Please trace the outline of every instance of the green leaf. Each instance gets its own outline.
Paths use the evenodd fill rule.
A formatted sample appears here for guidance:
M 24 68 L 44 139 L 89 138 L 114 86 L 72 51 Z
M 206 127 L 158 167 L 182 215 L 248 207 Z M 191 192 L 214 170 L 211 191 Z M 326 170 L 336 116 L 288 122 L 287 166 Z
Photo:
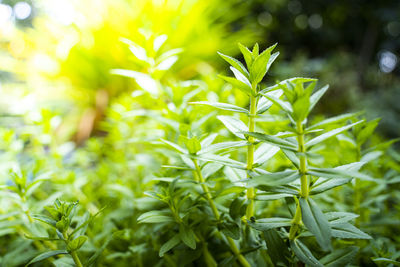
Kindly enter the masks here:
M 310 198 L 300 198 L 300 204 L 302 215 L 302 220 L 305 225 L 310 232 L 313 233 L 322 249 L 327 250 L 331 250 L 331 228 L 329 223 L 327 219 L 315 202 L 315 201 Z
M 168 241 L 162 245 L 159 252 L 159 256 L 162 257 L 164 256 L 164 254 L 173 248 L 181 242 L 179 233 L 177 234 Z
M 29 239 L 35 240 L 46 241 L 57 241 L 61 239 L 56 238 L 42 237 L 38 237 L 25 235 L 26 238 Z
M 352 179 L 353 178 L 346 178 L 328 179 L 320 178 L 316 183 L 312 185 L 310 193 L 312 195 L 320 194 L 321 193 L 336 187 L 349 183 Z
M 253 58 L 256 58 L 259 54 L 259 47 L 258 43 L 255 43 L 255 46 L 254 44 L 252 52 Z
M 237 80 L 241 82 L 246 84 L 247 85 L 251 88 L 252 88 L 252 87 L 248 79 L 249 78 L 245 78 L 247 77 L 243 75 L 240 71 L 233 67 L 230 67 L 230 68 L 234 75 Z
M 268 63 L 271 56 L 271 51 L 275 48 L 277 44 L 274 44 L 265 50 L 257 57 L 255 59 L 250 69 L 250 79 L 252 83 L 253 84 L 257 84 L 262 81 L 263 77 L 264 77 L 268 70 Z
M 188 104 L 205 105 L 211 106 L 213 107 L 224 110 L 231 111 L 235 112 L 248 114 L 249 113 L 248 110 L 234 105 L 230 104 L 215 102 L 200 101 L 198 102 L 191 102 Z
M 260 165 L 264 163 L 273 157 L 280 149 L 278 146 L 276 146 L 266 143 L 262 143 L 257 149 L 254 154 L 254 164 L 258 164 Z
M 312 139 L 306 143 L 306 147 L 310 147 L 315 145 L 323 141 L 336 135 L 345 131 L 362 122 L 363 121 L 358 121 L 358 122 L 345 126 L 332 130 L 323 134 Z
M 281 218 L 278 217 L 274 218 L 267 218 L 259 219 L 254 222 L 250 221 L 248 221 L 249 226 L 250 226 L 257 230 L 261 231 L 265 231 L 270 229 L 284 227 L 291 226 L 292 222 L 292 220 L 288 218 Z
M 195 235 L 192 229 L 182 224 L 180 224 L 179 229 L 179 236 L 183 243 L 184 243 L 189 247 L 192 249 L 196 249 L 196 244 Z
M 288 249 L 288 247 L 285 243 L 285 242 L 279 234 L 276 229 L 270 229 L 265 231 L 264 232 L 264 238 L 267 245 L 267 252 L 271 259 L 275 265 L 276 266 L 289 266 L 289 264 L 288 260 L 290 257 L 290 253 Z
M 286 101 L 282 100 L 277 97 L 274 96 L 270 94 L 265 93 L 261 93 L 264 97 L 268 99 L 278 106 L 286 112 L 290 114 L 294 113 L 293 112 L 293 109 L 290 103 Z
M 373 258 L 372 260 L 375 262 L 379 263 L 383 263 L 392 264 L 396 266 L 400 266 L 400 262 L 392 259 L 380 257 L 378 258 Z
M 137 218 L 139 219 L 137 219 L 139 223 L 158 223 L 173 222 L 175 221 L 169 212 L 160 211 L 154 210 L 155 211 L 151 211 L 144 213 Z
M 210 145 L 205 147 L 197 153 L 198 155 L 202 154 L 211 153 L 215 153 L 222 150 L 238 147 L 241 147 L 249 145 L 250 144 L 246 141 L 229 141 L 227 142 L 223 142 Z
M 290 245 L 293 251 L 300 261 L 313 267 L 323 267 L 324 265 L 319 262 L 313 255 L 309 249 L 300 241 L 300 240 L 296 239 L 294 240 L 290 240 Z
M 250 96 L 255 94 L 252 89 L 249 85 L 241 81 L 231 77 L 220 75 L 218 75 L 219 77 L 223 79 L 227 82 L 229 83 L 234 87 L 238 89 L 239 89 L 245 93 Z
M 273 53 L 270 57 L 268 61 L 267 68 L 267 73 L 270 67 L 276 59 L 280 54 L 279 52 L 274 52 L 276 53 Z
M 219 52 L 217 52 L 221 57 L 233 67 L 241 72 L 244 76 L 248 78 L 249 77 L 249 73 L 248 72 L 241 62 L 236 59 L 229 56 L 223 54 Z
M 74 251 L 77 250 L 82 247 L 85 242 L 86 242 L 88 238 L 85 236 L 80 236 L 76 238 L 68 243 L 68 248 L 70 251 Z
M 238 137 L 242 139 L 246 139 L 245 138 L 242 132 L 244 132 L 248 131 L 248 127 L 240 120 L 233 117 L 227 116 L 217 116 L 217 117 L 226 127 L 229 131 Z
M 220 229 L 222 233 L 232 238 L 232 239 L 239 240 L 241 236 L 241 230 L 239 226 L 236 223 L 228 221 L 229 222 L 225 222 L 220 225 L 221 229 Z
M 356 140 L 357 144 L 360 146 L 368 140 L 368 139 L 373 133 L 376 127 L 378 126 L 380 119 L 376 119 L 365 123 L 365 126 L 357 133 Z
M 262 191 L 269 192 L 281 193 L 285 194 L 289 194 L 293 196 L 295 196 L 299 195 L 299 193 L 298 188 L 291 186 L 287 185 L 277 186 L 273 186 L 261 185 L 256 188 Z
M 248 48 L 243 45 L 239 43 L 238 42 L 238 46 L 245 60 L 247 67 L 250 69 L 253 62 L 253 57 L 252 53 Z
M 50 251 L 44 252 L 40 254 L 31 260 L 26 266 L 30 266 L 29 265 L 43 260 L 57 255 L 64 254 L 68 254 L 68 251 L 64 250 L 53 250 L 55 251 Z
M 331 179 L 342 179 L 347 177 L 350 178 L 356 178 L 362 180 L 377 182 L 379 181 L 376 179 L 374 179 L 367 175 L 356 171 L 347 170 L 339 169 L 338 167 L 334 168 L 318 168 L 310 167 L 308 172 L 306 173 L 308 174 L 320 177 Z
M 203 154 L 203 155 L 196 157 L 192 157 L 205 161 L 214 162 L 219 163 L 226 166 L 231 166 L 231 167 L 245 170 L 247 169 L 247 165 L 246 164 L 229 158 L 224 156 L 220 156 L 211 154 Z
M 286 156 L 293 164 L 296 168 L 299 168 L 300 164 L 300 160 L 297 156 L 296 153 L 290 150 L 284 149 L 282 149 L 282 151 Z
M 253 177 L 247 181 L 248 188 L 249 187 L 257 187 L 261 185 L 271 186 L 275 186 L 284 185 L 294 181 L 302 176 L 296 171 L 298 170 L 286 170 L 288 171 L 277 172 L 266 174 L 261 174 L 263 175 Z
M 118 69 L 115 69 L 111 70 L 112 75 L 113 74 L 119 75 L 127 77 L 133 78 L 135 81 L 140 87 L 142 90 L 146 91 L 152 95 L 156 95 L 156 97 L 159 93 L 159 82 L 151 77 L 150 75 L 144 73 L 138 72 L 132 70 Z
M 295 101 L 292 105 L 293 110 L 293 114 L 292 116 L 295 121 L 299 122 L 303 122 L 305 118 L 307 118 L 309 112 L 309 108 L 310 102 L 309 98 L 307 95 L 303 95 Z
M 265 97 L 263 95 L 259 100 L 257 106 L 257 114 L 261 114 L 267 111 L 273 104 L 274 103 Z M 275 90 L 273 91 L 272 91 L 265 93 L 266 95 L 274 97 L 278 99 L 283 93 L 283 91 L 281 90 Z
M 359 250 L 359 248 L 354 246 L 352 246 L 342 249 L 336 250 L 333 252 L 320 259 L 320 262 L 326 267 L 338 267 L 345 266 L 351 263 L 354 259 Z
M 240 218 L 245 214 L 243 212 L 242 214 L 243 208 L 243 206 L 248 206 L 244 203 L 247 201 L 243 198 L 238 197 L 234 199 L 230 205 L 229 210 L 229 215 L 230 215 L 232 219 L 236 220 L 238 218 L 240 222 Z
M 251 132 L 243 131 L 244 134 L 250 136 L 254 137 L 259 140 L 263 142 L 266 142 L 277 146 L 283 149 L 294 150 L 292 151 L 297 151 L 297 148 L 295 144 L 284 139 L 277 137 L 260 133 L 256 132 Z
M 316 104 L 325 93 L 328 90 L 329 86 L 330 85 L 325 85 L 325 86 L 312 95 L 311 94 L 310 101 L 309 112 L 311 112 L 311 111 Z
M 310 131 L 321 127 L 325 127 L 330 125 L 340 123 L 350 119 L 352 119 L 359 115 L 361 113 L 359 112 L 357 113 L 349 113 L 340 115 L 326 119 L 307 128 L 306 131 Z
M 166 140 L 162 139 L 161 140 L 161 141 L 174 149 L 179 152 L 183 154 L 188 154 L 188 151 L 185 149 L 176 144 Z
M 53 219 L 47 216 L 43 215 L 32 215 L 32 218 L 36 220 L 40 221 L 49 225 L 53 227 L 56 227 L 56 223 L 58 223 Z
M 332 236 L 337 238 L 346 239 L 371 239 L 371 236 L 363 232 L 351 224 L 349 223 L 331 223 L 332 231 Z
M 325 215 L 330 223 L 341 223 L 350 221 L 360 216 L 358 215 L 353 213 L 347 212 L 326 212 Z

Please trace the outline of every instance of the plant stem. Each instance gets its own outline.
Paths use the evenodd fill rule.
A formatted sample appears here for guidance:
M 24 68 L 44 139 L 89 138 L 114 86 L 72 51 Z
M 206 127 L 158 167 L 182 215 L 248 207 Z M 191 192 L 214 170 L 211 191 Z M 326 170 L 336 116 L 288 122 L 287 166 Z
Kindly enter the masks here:
M 254 132 L 255 130 L 255 122 L 257 98 L 253 96 L 250 96 L 249 125 L 249 132 Z M 246 215 L 247 219 L 249 219 L 254 216 L 254 200 L 256 193 L 254 188 L 249 188 L 247 191 L 247 199 L 251 201 L 250 202 L 246 210 Z M 248 140 L 250 144 L 248 147 L 247 160 L 247 170 L 249 171 L 253 169 L 254 157 L 254 153 L 255 147 L 253 143 L 255 139 L 254 138 L 254 137 L 249 136 Z M 248 178 L 250 178 L 249 174 L 248 173 Z
M 359 215 L 355 220 L 355 225 L 356 227 L 360 227 L 360 223 L 363 219 L 363 217 L 361 211 L 361 201 L 362 197 L 361 192 L 361 182 L 359 179 L 355 179 L 354 186 L 354 213 Z M 360 161 L 361 157 L 361 147 L 358 146 L 357 149 L 357 161 Z
M 81 263 L 79 258 L 76 252 L 77 251 L 71 251 L 70 254 L 72 257 L 77 267 L 83 267 L 82 263 Z
M 196 169 L 195 176 L 196 174 L 198 180 L 201 184 L 201 186 L 205 194 L 207 200 L 212 210 L 214 215 L 217 220 L 220 220 L 220 215 L 212 198 L 209 190 L 206 184 L 205 185 L 205 180 L 201 172 L 201 170 L 196 159 L 193 160 Z M 232 238 L 231 238 L 227 236 L 226 238 L 229 244 L 232 251 L 242 265 L 242 266 L 247 267 L 251 267 L 251 266 L 246 259 L 240 252 Z
M 221 219 L 220 218 L 220 215 L 212 198 L 209 190 L 206 184 L 205 185 L 205 180 L 201 172 L 201 170 L 196 159 L 193 160 L 196 169 L 196 173 L 198 178 L 198 180 L 200 183 L 207 200 L 213 212 L 213 213 L 217 220 Z
M 300 158 L 300 163 L 299 170 L 302 176 L 301 177 L 301 196 L 305 198 L 308 197 L 308 193 L 309 189 L 308 186 L 308 182 L 306 173 L 307 171 L 306 160 L 305 151 L 306 153 L 304 138 L 303 126 L 301 122 L 297 122 L 297 127 L 298 137 L 297 135 L 298 143 L 298 150 L 301 154 L 299 158 Z
M 301 189 L 300 194 L 302 198 L 307 198 L 309 193 L 309 188 L 307 176 L 306 174 L 307 170 L 307 166 L 305 152 L 306 152 L 304 139 L 304 135 L 303 126 L 302 122 L 297 122 L 296 127 L 297 125 L 298 152 L 301 153 L 299 157 L 300 159 L 299 171 L 301 175 L 300 182 L 301 180 Z M 289 239 L 293 240 L 295 237 L 299 226 L 301 221 L 301 208 L 299 203 L 296 198 L 296 211 L 292 223 L 289 234 Z
M 83 266 L 76 252 L 77 251 L 69 251 L 69 253 L 73 259 L 77 267 L 83 267 Z M 67 245 L 68 247 L 68 237 L 66 232 L 65 230 L 62 234 L 64 238 L 64 241 Z

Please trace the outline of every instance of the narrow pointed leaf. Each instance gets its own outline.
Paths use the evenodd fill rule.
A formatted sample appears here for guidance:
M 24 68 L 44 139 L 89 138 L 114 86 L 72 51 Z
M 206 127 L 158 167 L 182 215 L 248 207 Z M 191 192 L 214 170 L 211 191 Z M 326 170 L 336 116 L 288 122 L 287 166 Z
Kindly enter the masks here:
M 267 252 L 268 254 L 276 265 L 277 266 L 289 266 L 289 264 L 288 260 L 290 257 L 290 253 L 288 249 L 288 247 L 285 243 L 285 242 L 279 234 L 276 229 L 270 229 L 265 231 L 264 232 L 264 238 L 267 245 Z
M 195 235 L 192 229 L 183 225 L 184 224 L 180 224 L 179 231 L 179 236 L 183 243 L 184 243 L 189 247 L 192 249 L 196 249 L 196 246 Z
M 262 219 L 259 219 L 255 221 L 257 222 L 248 221 L 249 226 L 250 226 L 257 230 L 261 231 L 265 231 L 270 229 L 283 227 L 290 226 L 292 222 L 292 220 L 288 218 L 266 218 Z
M 320 89 L 310 97 L 310 101 L 309 112 L 311 112 L 311 111 L 316 104 L 325 93 L 328 90 L 329 86 L 330 85 L 326 85 Z
M 275 146 L 268 143 L 262 143 L 257 149 L 254 154 L 254 163 L 257 164 L 262 164 L 264 163 L 273 157 L 280 149 L 278 146 Z
M 248 48 L 243 45 L 239 43 L 238 46 L 245 60 L 247 66 L 250 70 L 251 64 L 252 66 L 253 58 L 252 53 Z
M 176 144 L 171 142 L 164 139 L 161 139 L 162 142 L 168 145 L 177 151 L 184 154 L 188 154 L 188 151 L 185 149 Z
M 323 127 L 334 124 L 340 123 L 350 119 L 354 118 L 360 114 L 361 113 L 346 113 L 348 114 L 344 114 L 333 117 L 326 119 L 307 128 L 306 131 L 310 131 L 318 128 Z
M 310 198 L 300 198 L 300 204 L 302 215 L 302 219 L 305 225 L 310 232 L 314 234 L 320 246 L 325 250 L 331 250 L 331 228 L 329 223 L 327 219 L 315 202 L 315 201 Z
M 173 248 L 181 242 L 179 235 L 176 235 L 173 237 L 168 241 L 162 245 L 159 252 L 159 256 L 162 257 L 164 256 L 164 254 Z
M 210 153 L 214 153 L 218 152 L 222 150 L 238 147 L 241 147 L 249 145 L 250 144 L 246 141 L 230 141 L 226 142 L 223 142 L 210 145 L 203 148 L 197 153 L 198 155 L 203 154 Z
M 353 178 L 344 178 L 332 179 L 328 179 L 320 178 L 311 188 L 310 194 L 313 195 L 319 194 L 326 191 L 339 186 L 349 183 L 352 179 Z
M 292 182 L 301 177 L 297 170 L 289 170 L 287 171 L 270 173 L 268 174 L 264 174 L 259 176 L 253 177 L 252 178 L 248 180 L 248 187 L 257 187 L 261 185 L 271 186 L 275 186 L 284 185 Z
M 363 121 L 361 121 L 345 126 L 332 130 L 319 136 L 312 139 L 306 143 L 306 147 L 310 147 L 319 143 L 327 139 L 337 135 L 345 131 L 362 122 Z
M 301 261 L 304 263 L 313 267 L 324 267 L 324 265 L 319 262 L 314 256 L 311 252 L 300 240 L 296 239 L 290 241 L 290 245 L 292 249 L 295 254 L 299 259 Z
M 340 267 L 345 266 L 352 262 L 354 259 L 359 250 L 359 248 L 354 246 L 351 246 L 346 248 L 337 250 L 320 259 L 320 262 L 326 267 Z
M 30 266 L 29 265 L 43 260 L 57 255 L 64 254 L 68 254 L 68 251 L 64 250 L 53 250 L 55 251 L 50 251 L 44 252 L 40 254 L 31 260 L 26 266 Z
M 297 148 L 295 144 L 284 139 L 277 137 L 260 133 L 256 132 L 242 132 L 245 134 L 249 136 L 255 137 L 257 139 L 263 142 L 266 142 L 277 146 L 284 149 L 292 150 L 297 151 Z
M 213 107 L 224 110 L 231 111 L 248 114 L 249 112 L 248 110 L 234 105 L 230 104 L 215 102 L 200 101 L 198 102 L 191 102 L 188 104 L 205 105 L 211 106 Z
M 217 116 L 217 117 L 226 127 L 231 132 L 238 137 L 242 139 L 246 139 L 245 138 L 242 132 L 244 132 L 248 131 L 248 127 L 240 120 L 236 118 L 228 116 Z
M 244 83 L 243 82 L 231 77 L 220 75 L 218 75 L 219 77 L 223 79 L 227 82 L 229 83 L 234 87 L 238 89 L 239 89 L 245 93 L 250 96 L 255 94 L 252 89 L 248 84 Z
M 227 62 L 233 67 L 241 72 L 244 76 L 249 77 L 249 73 L 248 72 L 241 62 L 234 58 L 223 54 L 219 52 L 217 53 Z
M 371 236 L 363 232 L 351 224 L 349 223 L 331 223 L 332 231 L 332 236 L 337 238 L 346 239 L 371 239 Z

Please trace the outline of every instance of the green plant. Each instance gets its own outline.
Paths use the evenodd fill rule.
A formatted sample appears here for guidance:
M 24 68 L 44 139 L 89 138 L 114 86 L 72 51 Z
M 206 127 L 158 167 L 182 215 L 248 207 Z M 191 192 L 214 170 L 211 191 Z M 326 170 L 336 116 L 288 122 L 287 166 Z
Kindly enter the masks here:
M 173 76 L 173 69 L 157 69 L 158 62 L 170 59 L 169 68 L 180 63 L 179 54 L 166 50 L 167 42 L 159 51 L 154 51 L 154 41 L 160 37 L 152 36 L 143 48 L 125 39 L 128 45 L 142 51 L 149 56 L 140 64 L 146 67 L 136 71 L 114 70 L 116 74 L 133 78 L 141 91 L 127 92 L 112 101 L 105 113 L 106 119 L 99 124 L 101 135 L 92 137 L 81 147 L 61 142 L 56 133 L 61 118 L 49 111 L 36 112 L 42 116 L 22 116 L 17 128 L 0 127 L 0 177 L 2 184 L 0 194 L 0 266 L 23 266 L 33 258 L 52 256 L 33 265 L 62 266 L 78 265 L 70 254 L 77 256 L 82 265 L 107 266 L 204 266 L 295 266 L 299 265 L 328 266 L 387 264 L 398 262 L 398 192 L 399 154 L 390 146 L 394 141 L 385 142 L 373 132 L 377 122 L 360 119 L 360 113 L 346 114 L 327 119 L 320 115 L 309 115 L 328 87 L 315 90 L 317 81 L 309 78 L 294 78 L 272 83 L 267 72 L 278 53 L 272 53 L 273 46 L 260 53 L 257 44 L 251 51 L 240 45 L 246 65 L 226 55 L 220 55 L 231 64 L 235 78 L 224 76 L 219 80 L 214 72 L 198 75 L 197 80 L 181 81 Z M 59 201 L 48 207 L 56 198 L 79 200 L 79 204 Z M 99 213 L 101 206 L 108 206 Z
M 78 255 L 79 249 L 84 245 L 87 240 L 87 236 L 84 235 L 89 224 L 93 220 L 95 216 L 91 216 L 87 213 L 82 217 L 75 219 L 78 202 L 69 203 L 56 199 L 53 205 L 45 207 L 49 215 L 31 215 L 32 218 L 45 224 L 51 228 L 48 230 L 49 236 L 31 236 L 26 235 L 26 238 L 39 241 L 46 241 L 59 242 L 63 243 L 64 249 L 54 249 L 54 245 L 52 250 L 40 253 L 27 264 L 28 265 L 59 255 L 66 254 L 70 255 L 77 267 L 87 266 L 91 266 L 95 261 L 101 252 L 101 249 L 97 252 L 83 265 Z
M 180 154 L 186 166 L 174 168 L 193 171 L 194 182 L 200 184 L 200 194 L 206 201 L 219 225 L 217 229 L 227 237 L 226 241 L 237 260 L 244 266 L 258 262 L 281 264 L 294 264 L 298 261 L 314 266 L 320 266 L 329 263 L 333 265 L 349 261 L 354 257 L 358 250 L 357 246 L 351 246 L 346 249 L 336 249 L 332 251 L 332 237 L 343 239 L 369 239 L 370 236 L 362 232 L 349 222 L 359 215 L 343 211 L 335 211 L 323 212 L 315 200 L 319 198 L 327 191 L 348 183 L 354 178 L 377 182 L 369 176 L 359 172 L 364 162 L 351 162 L 333 168 L 320 163 L 325 149 L 323 142 L 342 133 L 363 122 L 359 121 L 343 126 L 345 122 L 356 118 L 359 114 L 346 114 L 327 119 L 307 127 L 309 113 L 328 88 L 328 85 L 313 93 L 317 80 L 308 78 L 292 78 L 263 89 L 260 83 L 279 53 L 271 54 L 274 45 L 259 54 L 257 45 L 251 51 L 240 45 L 247 67 L 235 59 L 225 55 L 220 54 L 230 65 L 235 78 L 222 76 L 222 78 L 249 96 L 249 109 L 226 103 L 214 102 L 197 102 L 191 103 L 211 106 L 218 109 L 245 115 L 247 119 L 247 125 L 237 117 L 227 116 L 218 116 L 219 120 L 237 137 L 243 141 L 233 141 L 211 144 L 216 136 L 212 134 L 200 139 L 194 135 L 192 130 L 180 130 L 180 139 L 185 148 L 178 144 L 163 140 L 167 145 Z M 238 193 L 229 194 L 230 206 L 226 207 L 215 201 L 222 193 L 209 188 L 210 178 L 204 179 L 203 171 L 207 173 L 207 177 L 218 173 L 221 167 L 245 170 L 239 174 L 239 180 L 243 184 L 234 186 Z M 287 117 L 289 123 L 275 128 L 280 132 L 273 135 L 257 131 L 256 122 L 273 104 L 277 105 Z M 284 200 L 292 217 L 264 217 L 262 207 L 268 207 L 268 202 L 261 199 Z M 291 162 L 292 166 L 280 166 L 284 170 L 270 173 L 259 167 L 266 161 L 274 157 L 278 150 Z M 173 215 L 161 211 L 151 211 L 138 218 L 141 223 L 171 222 L 170 216 L 177 218 L 177 214 Z M 193 249 L 197 230 L 195 225 L 187 223 L 188 231 L 193 231 L 191 245 L 183 238 L 172 237 L 162 248 L 162 256 L 166 252 L 164 248 L 172 249 L 181 241 Z M 226 151 L 232 151 L 241 147 L 247 147 L 245 163 L 230 158 Z M 320 247 L 319 254 L 324 256 L 318 261 L 307 246 L 313 246 L 313 238 Z M 168 196 L 154 192 L 152 196 L 163 201 L 173 197 L 175 191 L 170 189 Z M 253 251 L 242 258 L 233 239 L 239 240 L 241 244 L 241 251 Z M 173 188 L 179 187 L 179 180 L 173 178 Z M 247 199 L 243 199 L 240 194 L 246 189 Z M 221 184 L 212 186 L 216 188 L 225 187 Z M 217 164 L 218 168 L 211 168 L 212 164 Z M 261 192 L 257 197 L 255 189 Z M 171 220 L 179 223 L 179 218 Z M 189 190 L 185 186 L 181 191 Z M 247 178 L 240 176 L 246 173 Z M 174 208 L 169 205 L 174 214 Z M 255 230 L 248 229 L 248 225 Z M 256 243 L 249 242 L 248 238 Z

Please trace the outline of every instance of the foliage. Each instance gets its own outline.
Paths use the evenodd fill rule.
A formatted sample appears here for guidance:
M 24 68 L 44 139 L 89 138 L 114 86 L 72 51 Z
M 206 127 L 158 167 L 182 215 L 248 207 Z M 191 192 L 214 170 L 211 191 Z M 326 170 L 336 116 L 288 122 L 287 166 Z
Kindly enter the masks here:
M 361 113 L 343 114 L 328 118 L 310 115 L 329 87 L 323 86 L 317 90 L 317 79 L 297 77 L 266 84 L 269 69 L 278 56 L 274 45 L 263 50 L 256 44 L 251 50 L 239 44 L 244 59 L 243 63 L 227 55 L 219 53 L 223 60 L 227 61 L 234 76 L 200 75 L 198 80 L 183 80 L 173 75 L 179 54 L 163 35 L 154 35 L 143 44 L 124 39 L 130 50 L 145 68 L 131 70 L 113 69 L 111 73 L 132 78 L 141 92 L 122 93 L 114 98 L 105 112 L 106 119 L 98 125 L 102 135 L 92 137 L 82 146 L 60 142 L 57 137 L 61 116 L 48 110 L 39 111 L 36 117 L 21 117 L 15 127 L 1 127 L 1 180 L 2 186 L 0 202 L 0 265 L 22 266 L 30 262 L 40 266 L 65 266 L 78 265 L 110 266 L 118 262 L 119 266 L 295 266 L 301 264 L 312 266 L 341 266 L 352 263 L 362 265 L 398 263 L 398 210 L 399 154 L 389 147 L 395 140 L 382 143 L 374 133 L 378 120 L 366 121 Z M 166 45 L 158 50 L 153 48 L 162 39 Z M 138 58 L 138 51 L 147 56 Z M 11 120 L 3 116 L 2 122 Z

